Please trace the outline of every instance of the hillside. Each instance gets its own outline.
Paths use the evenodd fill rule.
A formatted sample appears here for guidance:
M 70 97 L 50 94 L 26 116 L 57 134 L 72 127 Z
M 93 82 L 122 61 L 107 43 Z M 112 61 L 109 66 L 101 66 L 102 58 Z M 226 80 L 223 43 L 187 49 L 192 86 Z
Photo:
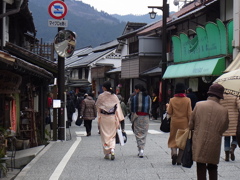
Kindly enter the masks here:
M 68 25 L 67 29 L 77 33 L 77 49 L 88 46 L 96 46 L 104 42 L 107 42 L 113 40 L 122 35 L 126 22 L 121 22 L 117 19 L 104 12 L 99 12 L 92 7 L 79 1 L 69 0 L 64 0 L 68 7 L 68 12 L 64 20 L 68 20 Z M 53 42 L 54 38 L 57 33 L 57 28 L 53 27 L 48 27 L 48 19 L 52 19 L 48 13 L 48 6 L 53 0 L 29 0 L 29 8 L 33 15 L 34 21 L 37 31 L 37 37 L 38 39 L 42 38 L 43 42 Z

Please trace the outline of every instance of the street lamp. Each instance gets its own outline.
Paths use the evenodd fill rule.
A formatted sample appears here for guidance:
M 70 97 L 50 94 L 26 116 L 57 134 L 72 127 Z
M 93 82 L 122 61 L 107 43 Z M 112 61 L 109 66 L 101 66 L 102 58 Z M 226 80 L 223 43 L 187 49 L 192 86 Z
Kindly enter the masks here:
M 162 10 L 163 14 L 162 19 L 162 28 L 161 32 L 162 36 L 162 60 L 160 64 L 161 64 L 162 70 L 162 78 L 166 70 L 167 66 L 167 60 L 166 56 L 167 38 L 166 27 L 167 29 L 166 22 L 167 18 L 169 15 L 169 4 L 167 4 L 167 0 L 163 0 L 163 6 L 148 6 L 148 8 L 152 8 L 152 12 L 148 13 L 150 14 L 150 18 L 153 19 L 156 17 L 156 12 L 154 12 L 154 9 L 158 9 Z M 167 81 L 162 79 L 162 88 L 160 91 L 162 90 L 162 95 L 161 100 L 162 100 L 160 105 L 161 113 L 161 118 L 163 118 L 163 115 L 165 111 L 165 105 L 167 102 L 166 96 L 167 94 Z

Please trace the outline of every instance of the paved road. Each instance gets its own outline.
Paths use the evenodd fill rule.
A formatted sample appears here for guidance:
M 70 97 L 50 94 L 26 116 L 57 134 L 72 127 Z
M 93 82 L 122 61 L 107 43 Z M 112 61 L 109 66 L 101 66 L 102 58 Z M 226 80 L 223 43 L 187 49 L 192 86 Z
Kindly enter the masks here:
M 140 158 L 136 155 L 138 154 L 135 138 L 131 130 L 131 124 L 126 121 L 126 129 L 128 136 L 128 142 L 123 146 L 117 145 L 115 150 L 116 158 L 114 161 L 104 159 L 104 157 L 101 145 L 100 136 L 98 133 L 96 120 L 93 124 L 92 136 L 86 137 L 84 126 L 78 127 L 74 125 L 70 128 L 72 136 L 72 140 L 61 142 L 60 141 L 52 142 L 31 162 L 27 165 L 15 179 L 16 180 L 82 180 L 135 180 L 156 180 L 160 179 L 167 180 L 196 180 L 196 169 L 195 162 L 191 169 L 171 164 L 170 149 L 167 147 L 168 133 L 163 133 L 159 131 L 160 121 L 151 121 L 145 149 L 145 154 L 144 158 Z M 238 148 L 236 151 L 236 161 L 232 162 L 225 162 L 223 151 L 222 152 L 219 168 L 219 180 L 240 180 L 240 153 Z

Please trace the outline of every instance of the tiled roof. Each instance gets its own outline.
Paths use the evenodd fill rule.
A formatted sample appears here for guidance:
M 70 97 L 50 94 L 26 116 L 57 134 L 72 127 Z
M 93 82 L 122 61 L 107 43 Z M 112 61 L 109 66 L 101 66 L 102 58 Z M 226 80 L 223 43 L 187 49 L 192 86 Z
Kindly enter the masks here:
M 96 60 L 100 58 L 108 53 L 109 53 L 115 49 L 116 48 L 111 48 L 113 49 L 108 49 L 104 51 L 96 52 L 94 52 L 90 54 L 87 56 L 83 57 L 77 61 L 73 63 L 68 66 L 69 67 L 73 68 L 74 67 L 86 66 Z
M 193 2 L 187 6 L 183 8 L 179 11 L 170 15 L 167 19 L 167 25 L 170 21 L 171 23 L 175 18 L 179 18 L 184 15 L 194 10 L 195 9 L 197 9 L 204 5 L 199 2 Z M 154 25 L 148 27 L 137 33 L 138 37 L 139 35 L 143 35 L 152 31 L 160 27 L 162 27 L 162 20 L 160 20 L 156 22 L 154 23 L 156 24 L 152 24 Z M 212 2 L 216 2 L 218 0 L 205 0 L 205 4 Z

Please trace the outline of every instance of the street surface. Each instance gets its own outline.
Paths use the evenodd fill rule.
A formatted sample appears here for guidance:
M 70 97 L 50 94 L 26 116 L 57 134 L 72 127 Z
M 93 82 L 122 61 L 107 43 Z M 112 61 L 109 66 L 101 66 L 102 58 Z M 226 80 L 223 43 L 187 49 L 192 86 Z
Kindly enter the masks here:
M 189 169 L 184 167 L 171 164 L 170 150 L 167 146 L 167 144 L 169 133 L 164 133 L 159 130 L 160 124 L 160 120 L 154 121 L 150 120 L 149 132 L 147 137 L 147 141 L 144 153 L 144 158 L 140 158 L 137 156 L 138 152 L 135 137 L 131 129 L 131 123 L 128 121 L 125 126 L 126 131 L 128 135 L 128 141 L 124 146 L 116 145 L 115 156 L 116 157 L 114 161 L 104 159 L 103 150 L 102 151 L 100 136 L 97 129 L 97 122 L 95 119 L 93 122 L 92 136 L 86 137 L 85 128 L 83 125 L 80 127 L 73 125 L 70 128 L 72 139 L 67 141 L 50 142 L 50 144 L 18 174 L 15 180 L 77 180 L 131 180 L 156 180 L 160 179 L 165 180 L 196 180 L 196 166 L 195 161 L 193 166 Z M 239 147 L 236 151 L 236 161 L 224 162 L 224 152 L 222 147 L 219 169 L 219 180 L 240 180 L 240 154 Z

